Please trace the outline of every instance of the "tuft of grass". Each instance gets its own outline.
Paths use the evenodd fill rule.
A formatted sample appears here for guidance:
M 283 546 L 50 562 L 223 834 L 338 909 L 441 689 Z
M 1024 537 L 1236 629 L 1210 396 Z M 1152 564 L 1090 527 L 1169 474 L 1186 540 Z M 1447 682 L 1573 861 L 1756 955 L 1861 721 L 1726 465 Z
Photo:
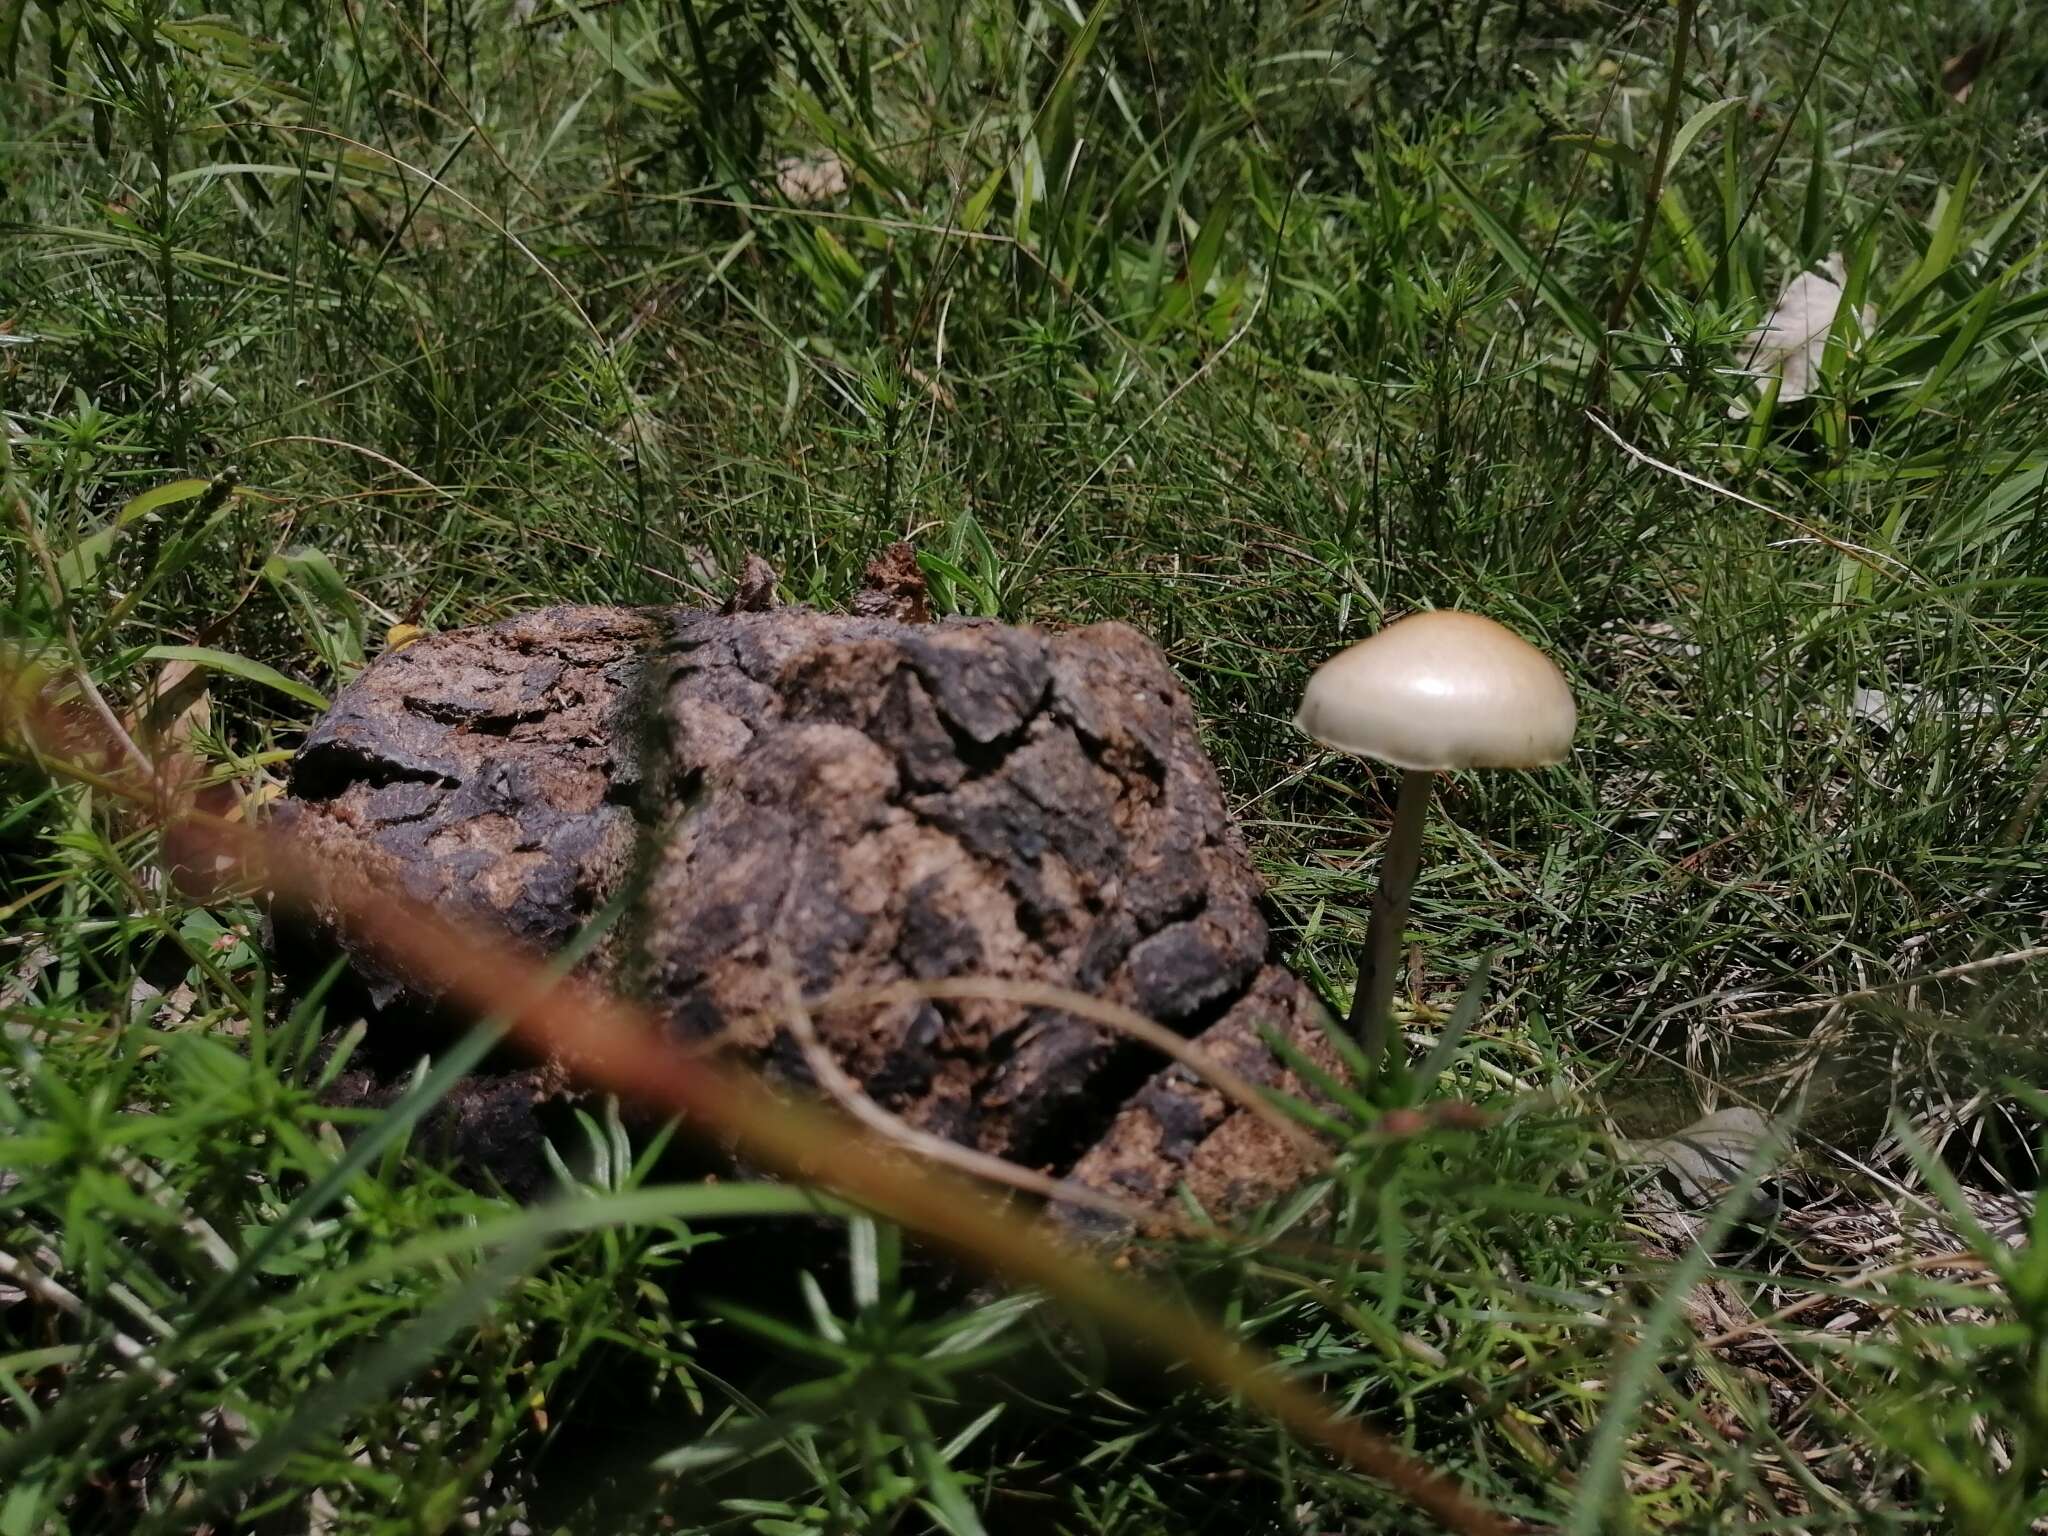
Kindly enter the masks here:
M 0 645 L 135 716 L 197 669 L 206 691 L 157 720 L 216 807 L 257 816 L 297 735 L 400 624 L 447 627 L 546 601 L 712 601 L 759 552 L 795 599 L 836 604 L 881 543 L 912 536 L 942 610 L 1061 625 L 1119 618 L 1158 636 L 1193 695 L 1298 967 L 1343 997 L 1392 788 L 1329 767 L 1284 725 L 1312 665 L 1407 608 L 1459 604 L 1495 614 L 1556 653 L 1580 690 L 1582 745 L 1569 769 L 1448 785 L 1416 894 L 1415 1050 L 1453 1036 L 1434 1087 L 1497 1112 L 1493 1127 L 1387 1140 L 1352 1126 L 1330 1180 L 1269 1214 L 1239 1249 L 1181 1253 L 1174 1282 L 1314 1385 L 1509 1511 L 1582 1528 L 2017 1529 L 2042 1516 L 2039 1231 L 1977 1214 L 2039 1189 L 2048 762 L 2041 44 L 2002 5 L 1706 6 L 1681 49 L 1668 10 L 1454 4 L 931 7 L 916 0 L 367 5 L 0 0 Z M 239 1517 L 292 1529 L 618 1530 L 666 1515 L 689 1529 L 1402 1529 L 1389 1497 L 1241 1408 L 1125 1369 L 1105 1342 L 1012 1299 L 961 1298 L 864 1216 L 833 1216 L 836 1247 L 747 1233 L 791 1192 L 683 1183 L 593 1101 L 553 1150 L 587 1224 L 535 1233 L 513 1262 L 503 1201 L 455 1182 L 395 1119 L 321 1106 L 354 1036 L 323 992 L 283 999 L 253 906 L 186 896 L 151 822 L 9 750 L 0 775 L 0 1394 L 0 1533 L 176 1527 L 192 1491 L 239 1475 Z M 1655 1135 L 1730 1100 L 1797 1118 L 1785 1211 L 1676 1271 L 1762 1318 L 1818 1297 L 1750 1358 L 1659 1300 L 1667 1271 L 1603 1128 Z M 1811 399 L 1787 403 L 1743 373 L 1745 339 L 1794 275 L 1841 253 L 1846 290 Z M 1970 1264 L 1891 1273 L 1796 1225 L 1809 1199 Z M 206 1312 L 224 1267 L 256 1256 L 260 1284 L 228 1319 Z M 816 202 L 777 163 L 832 156 L 846 185 Z M 465 1060 L 439 1046 L 415 1108 Z M 121 1343 L 180 1362 L 161 1384 Z M 1966 100 L 1943 72 L 1978 51 Z M 1492 979 L 1453 1011 L 1482 954 Z

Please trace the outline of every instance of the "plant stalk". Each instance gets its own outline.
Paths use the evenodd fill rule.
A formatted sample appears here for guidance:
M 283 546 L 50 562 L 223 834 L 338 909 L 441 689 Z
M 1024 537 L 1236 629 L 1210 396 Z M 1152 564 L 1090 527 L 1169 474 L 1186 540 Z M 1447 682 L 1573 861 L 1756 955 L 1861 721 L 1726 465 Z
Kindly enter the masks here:
M 1683 101 L 1684 70 L 1697 10 L 1697 0 L 1677 0 L 1675 29 L 1656 148 L 1645 177 L 1643 208 L 1628 268 L 1615 293 L 1601 337 L 1586 398 L 1596 406 L 1603 400 L 1610 368 L 1613 337 L 1626 322 L 1630 303 L 1641 279 L 1657 221 Z
M 1347 1027 L 1375 1066 L 1392 1037 L 1392 1001 L 1401 964 L 1402 936 L 1408 914 L 1413 883 L 1419 864 L 1423 830 L 1433 789 L 1434 774 L 1430 771 L 1404 770 L 1400 780 L 1392 827 L 1382 855 L 1378 888 L 1375 893 Z

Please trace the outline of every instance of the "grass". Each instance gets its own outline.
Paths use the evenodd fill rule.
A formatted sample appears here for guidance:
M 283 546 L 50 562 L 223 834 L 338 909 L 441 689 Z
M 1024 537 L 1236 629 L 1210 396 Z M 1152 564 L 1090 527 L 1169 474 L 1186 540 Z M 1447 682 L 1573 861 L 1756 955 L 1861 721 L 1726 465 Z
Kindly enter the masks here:
M 1347 1148 L 1319 1250 L 1190 1251 L 1176 1270 L 1190 1296 L 1505 1511 L 1571 1528 L 2017 1531 L 2048 1514 L 2047 1250 L 1970 1230 L 1986 1198 L 2039 1186 L 2044 982 L 2048 928 L 2048 549 L 2041 111 L 2048 57 L 2012 5 L 1708 6 L 1680 52 L 1672 11 L 1559 3 L 931 7 L 916 0 L 377 5 L 0 0 L 0 397 L 6 642 L 133 706 L 188 646 L 211 652 L 204 708 L 164 711 L 231 800 L 274 784 L 291 743 L 399 622 L 449 628 L 548 601 L 713 601 L 759 552 L 796 600 L 840 604 L 881 544 L 913 537 L 941 608 L 1057 625 L 1121 618 L 1157 637 L 1192 693 L 1297 966 L 1344 997 L 1393 782 L 1319 756 L 1285 726 L 1310 666 L 1405 609 L 1459 604 L 1512 622 L 1566 665 L 1583 705 L 1569 768 L 1447 783 L 1415 899 L 1426 1035 L 1491 951 L 1485 1003 L 1443 1086 L 1504 1112 L 1494 1130 Z M 1241 1407 L 1122 1363 L 1087 1327 L 1017 1300 L 964 1297 L 884 1225 L 838 1216 L 788 1236 L 786 1189 L 708 1198 L 594 1104 L 558 1147 L 580 1214 L 561 1230 L 452 1182 L 389 1121 L 380 1146 L 316 1102 L 335 1015 L 274 985 L 255 912 L 181 898 L 146 823 L 12 755 L 0 804 L 0 1252 L 62 1286 L 0 1306 L 0 1531 L 259 1529 L 716 1530 L 1399 1530 L 1418 1519 Z M 1723 1202 L 1728 1241 L 1683 1262 L 1758 1312 L 1835 1292 L 1856 1327 L 1772 1325 L 1766 1354 L 1733 1364 L 1676 1311 L 1609 1132 L 1654 1135 L 1731 1101 L 1797 1120 L 1787 1203 L 1922 1201 L 1969 1263 L 1886 1276 Z M 1840 251 L 1847 290 L 1812 399 L 1786 402 L 1741 374 L 1744 339 L 1791 277 Z M 779 158 L 833 155 L 847 188 L 814 206 L 776 187 Z M 256 1289 L 227 1307 L 208 1296 L 275 1229 Z M 1944 61 L 2002 38 L 1960 102 Z M 114 1333 L 147 1343 L 167 1375 L 120 1369 Z

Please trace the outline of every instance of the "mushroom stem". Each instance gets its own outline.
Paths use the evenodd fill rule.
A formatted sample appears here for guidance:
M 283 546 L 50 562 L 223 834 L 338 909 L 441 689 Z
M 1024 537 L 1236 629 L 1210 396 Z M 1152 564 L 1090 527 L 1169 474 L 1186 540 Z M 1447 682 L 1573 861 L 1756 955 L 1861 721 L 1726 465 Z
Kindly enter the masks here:
M 1433 788 L 1434 773 L 1424 770 L 1402 771 L 1392 826 L 1382 856 L 1378 888 L 1375 893 L 1347 1027 L 1376 1068 L 1392 1036 L 1392 1003 L 1401 961 L 1401 941 L 1421 852 L 1422 835 Z

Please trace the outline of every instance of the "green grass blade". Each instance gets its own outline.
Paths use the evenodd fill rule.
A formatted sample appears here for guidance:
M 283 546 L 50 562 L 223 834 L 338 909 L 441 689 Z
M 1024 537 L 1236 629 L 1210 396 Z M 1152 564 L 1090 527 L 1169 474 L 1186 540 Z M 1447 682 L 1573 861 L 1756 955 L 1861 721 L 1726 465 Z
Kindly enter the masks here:
M 1729 112 L 1743 105 L 1746 97 L 1729 97 L 1714 102 L 1696 112 L 1683 123 L 1673 137 L 1666 172 L 1667 180 L 1675 175 L 1677 168 L 1690 148 L 1708 128 Z
M 1418 1097 L 1428 1095 L 1449 1069 L 1466 1035 L 1477 1020 L 1484 1000 L 1485 990 L 1497 952 L 1490 951 L 1480 957 L 1436 1043 L 1417 1072 L 1415 1090 Z
M 359 1134 L 340 1158 L 291 1205 L 233 1270 L 200 1299 L 192 1312 L 194 1323 L 205 1321 L 251 1280 L 289 1238 L 328 1205 L 392 1145 L 504 1039 L 504 1021 L 484 1020 L 470 1030 L 370 1127 Z M 566 975 L 592 949 L 624 912 L 624 896 L 593 916 L 550 963 L 551 976 Z
M 264 686 L 318 710 L 326 710 L 328 699 L 316 689 L 289 677 L 268 665 L 250 658 L 211 647 L 188 645 L 156 645 L 142 652 L 142 659 L 158 661 L 184 661 Z
M 1605 1403 L 1572 1498 L 1568 1536 L 1596 1536 L 1610 1525 L 1626 1499 L 1621 1473 L 1630 1438 L 1636 1432 L 1638 1415 L 1663 1364 L 1663 1342 L 1682 1323 L 1685 1303 L 1714 1265 L 1713 1254 L 1748 1209 L 1753 1194 L 1776 1157 L 1782 1131 L 1767 1138 L 1721 1198 L 1698 1233 L 1693 1247 L 1659 1282 L 1657 1298 L 1631 1346 L 1609 1373 Z
M 235 1492 L 260 1482 L 280 1469 L 293 1454 L 342 1425 L 352 1416 L 393 1393 L 432 1360 L 455 1334 L 482 1321 L 502 1292 L 519 1278 L 539 1255 L 541 1244 L 537 1231 L 507 1245 L 484 1261 L 468 1279 L 370 1353 L 361 1363 L 312 1396 L 279 1427 L 271 1431 L 206 1485 L 205 1502 L 214 1508 Z M 179 1508 L 142 1527 L 145 1531 L 185 1528 L 193 1510 Z
M 1449 166 L 1440 162 L 1438 166 L 1454 196 L 1486 240 L 1522 282 L 1536 292 L 1579 340 L 1596 349 L 1601 342 L 1602 328 L 1589 307 L 1571 295 L 1528 247 L 1496 216 L 1472 188 Z

